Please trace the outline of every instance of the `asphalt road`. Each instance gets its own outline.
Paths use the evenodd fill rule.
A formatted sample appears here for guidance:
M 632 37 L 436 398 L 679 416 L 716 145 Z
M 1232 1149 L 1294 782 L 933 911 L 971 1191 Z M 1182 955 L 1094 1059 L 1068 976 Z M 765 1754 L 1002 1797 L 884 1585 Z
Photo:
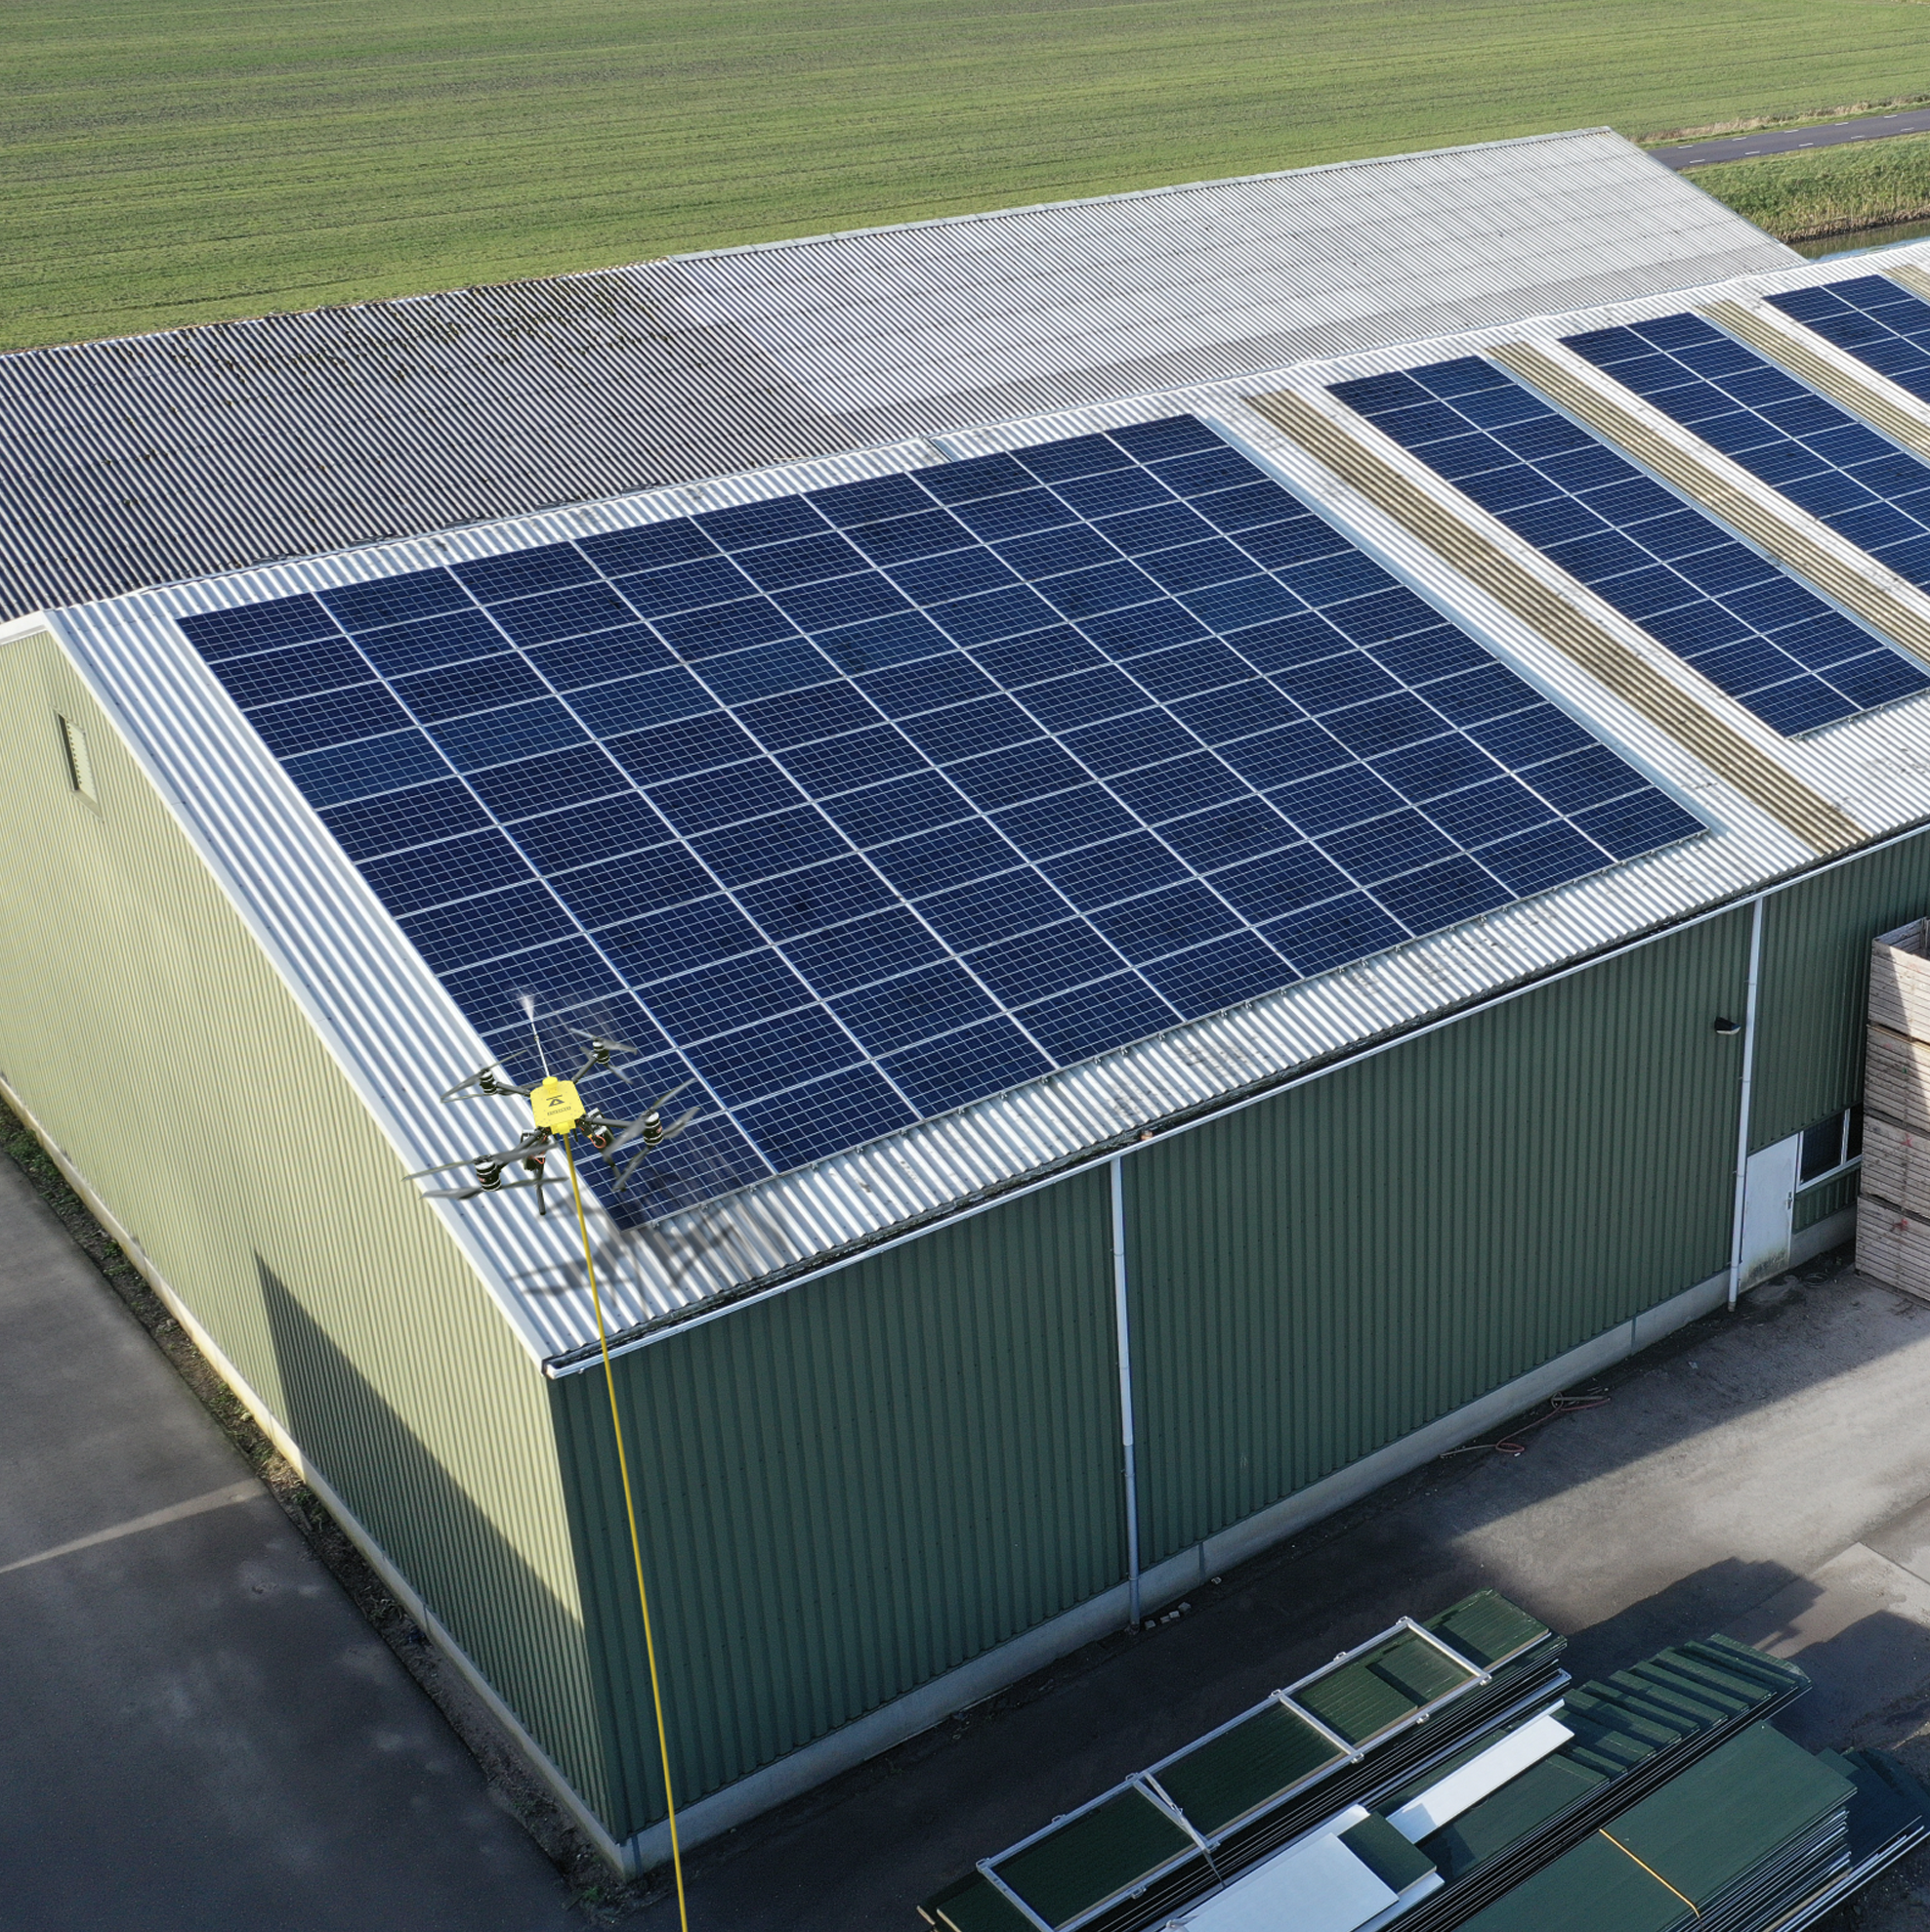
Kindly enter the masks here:
M 1930 132 L 1930 107 L 1867 116 L 1805 128 L 1757 130 L 1747 134 L 1679 146 L 1653 147 L 1647 152 L 1665 165 L 1677 170 L 1708 164 L 1893 137 L 1898 135 Z
M 562 1932 L 582 1926 L 547 1859 L 489 1796 L 478 1766 L 16 1167 L 0 1157 L 0 1928 L 57 1932 Z

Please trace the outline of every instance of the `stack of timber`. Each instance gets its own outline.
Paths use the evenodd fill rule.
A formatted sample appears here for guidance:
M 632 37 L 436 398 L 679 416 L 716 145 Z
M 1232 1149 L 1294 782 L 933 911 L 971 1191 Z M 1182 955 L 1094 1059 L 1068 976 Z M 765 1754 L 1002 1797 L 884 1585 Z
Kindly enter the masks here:
M 1922 1298 L 1930 1299 L 1930 920 L 1917 920 L 1873 942 L 1867 1018 L 1864 1158 L 1857 1220 L 1857 1265 L 1861 1273 Z
M 1801 1670 L 1720 1637 L 1674 1647 L 1614 1677 L 1567 1692 L 1559 1670 L 1540 1696 L 1487 1706 L 1391 1781 L 1371 1745 L 1326 1776 L 1291 1785 L 1291 1800 L 1252 1803 L 1284 1709 L 1308 1698 L 1352 1710 L 1392 1639 L 1424 1626 L 1403 1625 L 992 1860 L 920 1908 L 944 1932 L 1373 1932 L 1398 1924 L 1401 1932 L 1797 1932 L 1930 1834 L 1930 1798 L 1893 1762 L 1875 1753 L 1809 1756 L 1764 1722 L 1808 1687 Z M 1166 1817 L 1168 1863 L 1133 1801 Z M 1491 1620 L 1515 1608 L 1490 1595 L 1473 1600 Z M 1559 1639 L 1530 1645 L 1551 1664 Z M 1275 1784 L 1297 1767 L 1276 1757 Z M 1418 1722 L 1403 1730 L 1411 1761 Z

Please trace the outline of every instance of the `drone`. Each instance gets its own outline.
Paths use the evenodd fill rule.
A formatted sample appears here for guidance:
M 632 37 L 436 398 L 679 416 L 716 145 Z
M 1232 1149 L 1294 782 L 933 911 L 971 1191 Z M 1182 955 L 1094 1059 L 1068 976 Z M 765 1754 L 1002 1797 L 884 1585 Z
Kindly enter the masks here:
M 519 1086 L 503 1078 L 492 1062 L 440 1096 L 445 1105 L 472 1098 L 521 1098 L 530 1102 L 532 1124 L 513 1145 L 416 1172 L 406 1178 L 423 1179 L 471 1167 L 476 1179 L 466 1187 L 424 1191 L 423 1198 L 460 1200 L 520 1188 L 534 1187 L 539 1216 L 548 1214 L 544 1191 L 548 1155 L 576 1131 L 608 1161 L 619 1196 L 637 1169 L 650 1155 L 691 1126 L 700 1109 L 693 1107 L 666 1125 L 663 1110 L 693 1082 L 688 1080 L 661 1097 L 635 1120 L 612 1119 L 581 1098 L 577 1085 L 594 1071 L 609 1068 L 613 1055 L 639 1051 L 621 1041 L 600 1037 L 571 1027 L 566 1029 L 587 1043 L 587 1057 L 566 1081 L 545 1072 L 542 1079 Z M 505 1179 L 508 1168 L 519 1164 L 524 1171 L 521 1178 Z M 636 1150 L 619 1169 L 616 1157 L 630 1148 Z

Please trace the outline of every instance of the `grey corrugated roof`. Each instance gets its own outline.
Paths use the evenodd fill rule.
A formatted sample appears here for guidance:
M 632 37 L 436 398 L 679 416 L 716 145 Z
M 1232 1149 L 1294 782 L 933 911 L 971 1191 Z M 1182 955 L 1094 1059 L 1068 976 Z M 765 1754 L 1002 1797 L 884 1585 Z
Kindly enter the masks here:
M 954 453 L 968 456 L 1189 410 L 1215 426 L 1507 663 L 1713 824 L 1710 834 L 1084 1063 L 657 1222 L 647 1237 L 603 1224 L 605 1292 L 616 1330 L 632 1337 L 703 1313 L 748 1288 L 799 1279 L 828 1262 L 1081 1161 L 1138 1132 L 1229 1104 L 1304 1069 L 1814 865 L 1818 856 L 1690 752 L 1333 476 L 1245 404 L 1255 388 L 1289 388 L 1335 412 L 1325 383 L 1492 347 L 1518 333 L 1538 340 L 1667 313 L 1680 299 L 1663 295 L 1412 345 L 961 434 Z M 433 1094 L 479 1065 L 486 1050 L 181 635 L 178 617 L 679 517 L 698 506 L 691 489 L 677 488 L 53 612 L 50 621 L 304 997 L 409 1167 L 464 1155 L 475 1123 L 436 1105 Z M 1917 754 L 1930 695 L 1903 701 L 1794 739 L 1780 738 L 1604 606 L 1600 617 L 1694 700 L 1719 709 L 1763 751 L 1879 839 L 1930 817 L 1930 780 Z M 537 1357 L 569 1360 L 590 1333 L 587 1301 L 565 1223 L 539 1221 L 514 1197 L 448 1211 L 525 1343 Z M 929 447 L 903 443 L 706 484 L 702 504 L 754 501 L 937 461 Z M 1840 269 L 1809 265 L 1711 291 L 1742 297 L 1831 278 Z M 1410 463 L 1418 487 L 1439 497 L 1449 487 Z
M 1789 266 L 1794 255 L 1609 131 L 1596 129 L 682 257 L 605 272 L 0 357 L 0 617 L 338 549 L 1170 389 Z

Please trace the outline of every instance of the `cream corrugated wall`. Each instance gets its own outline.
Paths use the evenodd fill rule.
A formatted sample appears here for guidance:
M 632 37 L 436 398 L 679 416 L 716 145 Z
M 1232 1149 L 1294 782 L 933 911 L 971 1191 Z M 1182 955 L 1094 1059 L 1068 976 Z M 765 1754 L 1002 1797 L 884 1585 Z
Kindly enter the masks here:
M 257 943 L 51 637 L 36 634 L 0 650 L 0 1071 L 315 1465 L 593 1808 L 606 1811 L 606 1748 L 593 1689 L 545 1382 L 447 1233 L 402 1178 L 400 1164 Z M 98 811 L 70 785 L 60 718 L 84 728 L 100 801 Z

